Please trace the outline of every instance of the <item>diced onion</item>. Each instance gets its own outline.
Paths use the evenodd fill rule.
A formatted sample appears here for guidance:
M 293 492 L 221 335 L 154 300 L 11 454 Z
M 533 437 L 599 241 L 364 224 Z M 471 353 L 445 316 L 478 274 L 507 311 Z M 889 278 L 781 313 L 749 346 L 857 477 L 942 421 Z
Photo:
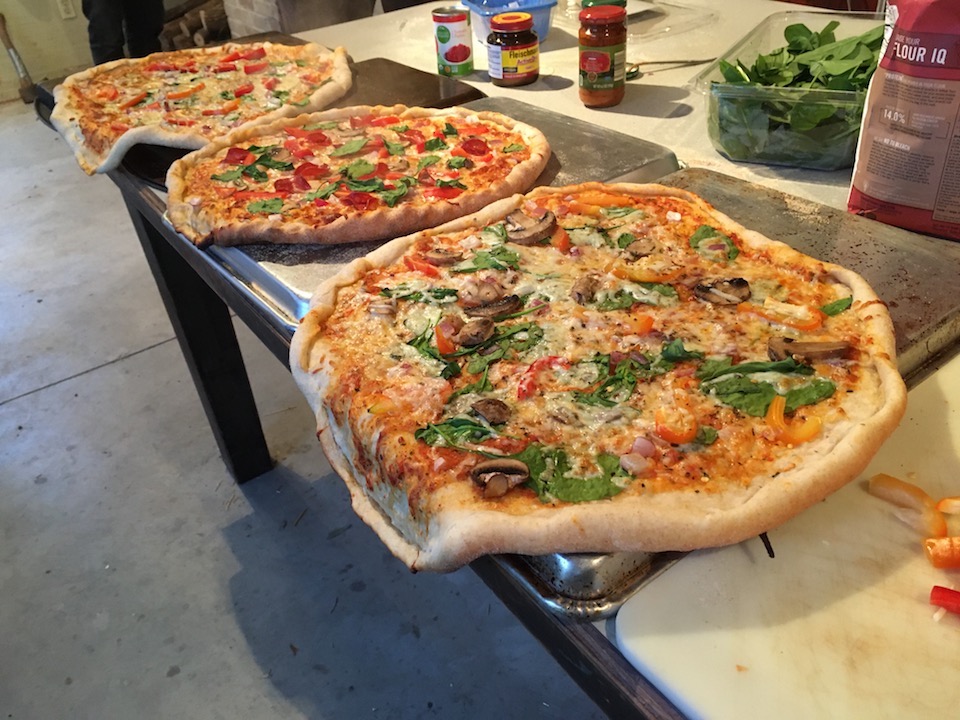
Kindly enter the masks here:
M 640 475 L 649 467 L 650 463 L 648 458 L 638 453 L 628 453 L 620 457 L 620 465 L 622 469 L 634 475 Z

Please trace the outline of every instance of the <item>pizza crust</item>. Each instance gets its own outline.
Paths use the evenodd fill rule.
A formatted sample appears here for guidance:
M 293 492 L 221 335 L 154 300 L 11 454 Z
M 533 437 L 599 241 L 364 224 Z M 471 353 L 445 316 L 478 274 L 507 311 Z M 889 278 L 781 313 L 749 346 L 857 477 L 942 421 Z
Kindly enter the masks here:
M 99 150 L 90 146 L 82 131 L 83 109 L 74 103 L 73 90 L 81 91 L 92 79 L 117 68 L 129 68 L 133 70 L 144 64 L 173 56 L 221 55 L 245 47 L 237 42 L 185 51 L 173 51 L 157 53 L 141 58 L 124 58 L 95 66 L 69 76 L 54 89 L 55 106 L 50 116 L 51 123 L 64 139 L 75 155 L 82 169 L 88 174 L 106 173 L 116 168 L 131 147 L 138 144 L 148 144 L 193 150 L 202 147 L 211 141 L 211 136 L 188 127 L 173 130 L 156 125 L 146 125 L 132 128 L 119 137 L 112 146 Z M 296 47 L 297 51 L 321 60 L 330 59 L 332 63 L 330 78 L 313 92 L 305 106 L 285 104 L 244 125 L 267 123 L 275 120 L 325 108 L 347 93 L 353 83 L 346 50 L 341 47 L 331 50 L 316 44 L 289 46 L 266 42 L 260 44 L 269 51 L 271 47 Z
M 496 112 L 472 110 L 460 107 L 441 109 L 413 108 L 397 105 L 392 107 L 378 106 L 358 106 L 334 109 L 254 126 L 244 126 L 174 163 L 167 174 L 168 202 L 167 216 L 176 229 L 198 245 L 234 245 L 256 243 L 309 244 L 342 244 L 399 237 L 423 228 L 435 227 L 453 219 L 476 211 L 501 198 L 526 190 L 534 184 L 548 162 L 551 152 L 545 136 L 535 128 Z M 294 126 L 304 126 L 369 114 L 398 115 L 402 121 L 422 117 L 475 117 L 519 133 L 529 148 L 530 157 L 512 168 L 506 177 L 479 190 L 467 191 L 455 199 L 418 204 L 400 203 L 392 208 L 384 206 L 356 216 L 339 218 L 321 227 L 291 221 L 277 222 L 267 217 L 257 218 L 240 223 L 219 219 L 214 212 L 190 202 L 189 174 L 197 164 L 229 147 Z
M 786 245 L 744 228 L 688 191 L 656 185 L 586 183 L 568 188 L 543 188 L 509 198 L 439 228 L 395 240 L 349 265 L 315 291 L 309 311 L 292 339 L 290 361 L 295 380 L 316 414 L 319 440 L 332 465 L 350 489 L 354 509 L 399 559 L 413 570 L 450 571 L 489 553 L 546 554 L 560 552 L 680 551 L 733 544 L 773 529 L 842 487 L 862 472 L 888 435 L 897 427 L 906 407 L 906 389 L 896 366 L 894 328 L 884 305 L 866 281 L 848 269 L 822 262 L 831 276 L 851 289 L 854 298 L 853 307 L 872 342 L 872 361 L 877 376 L 843 404 L 847 420 L 831 424 L 821 438 L 784 453 L 766 477 L 755 478 L 751 486 L 712 493 L 675 492 L 630 496 L 623 494 L 604 500 L 520 509 L 481 500 L 468 483 L 444 486 L 431 500 L 427 517 L 412 518 L 407 495 L 400 489 L 369 488 L 358 469 L 356 445 L 369 439 L 354 437 L 350 428 L 338 424 L 322 401 L 332 371 L 330 349 L 323 344 L 323 324 L 332 313 L 340 289 L 353 284 L 369 270 L 393 264 L 420 237 L 494 224 L 530 197 L 587 190 L 607 190 L 642 196 L 675 196 L 710 210 L 720 229 L 772 254 L 779 263 L 809 263 L 811 259 Z

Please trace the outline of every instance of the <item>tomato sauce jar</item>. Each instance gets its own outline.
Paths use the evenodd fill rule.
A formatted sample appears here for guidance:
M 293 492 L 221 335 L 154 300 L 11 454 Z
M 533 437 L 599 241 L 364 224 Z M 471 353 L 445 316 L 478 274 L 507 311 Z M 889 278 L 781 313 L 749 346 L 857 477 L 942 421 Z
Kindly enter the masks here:
M 469 10 L 461 7 L 441 7 L 433 10 L 434 32 L 439 74 L 452 77 L 459 77 L 471 74 L 474 70 L 472 48 L 472 35 Z
M 626 48 L 626 9 L 617 5 L 595 5 L 583 9 L 579 16 L 581 27 L 579 33 L 579 97 L 585 106 L 595 108 L 611 107 L 621 102 L 625 94 Z
M 488 50 L 488 72 L 494 85 L 501 86 L 519 86 L 528 84 L 537 80 L 539 76 L 539 38 L 533 29 L 533 19 L 531 13 L 521 12 L 509 12 L 496 15 L 491 19 L 491 32 L 487 38 Z

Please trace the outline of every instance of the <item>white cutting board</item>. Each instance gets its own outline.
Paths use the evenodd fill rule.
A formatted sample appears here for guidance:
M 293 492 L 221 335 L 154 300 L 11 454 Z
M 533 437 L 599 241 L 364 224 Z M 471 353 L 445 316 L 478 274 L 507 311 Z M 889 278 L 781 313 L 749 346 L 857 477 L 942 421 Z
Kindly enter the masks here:
M 860 478 L 769 535 L 777 557 L 770 559 L 759 539 L 723 549 L 693 552 L 642 589 L 621 608 L 615 620 L 615 641 L 628 660 L 650 679 L 688 716 L 713 720 L 847 718 L 960 718 L 960 616 L 949 614 L 936 621 L 927 597 L 933 584 L 960 587 L 960 571 L 935 570 L 925 559 L 917 532 L 894 517 L 891 505 L 867 494 L 863 480 L 880 471 L 908 479 L 908 473 L 933 496 L 960 495 L 960 360 L 958 356 L 910 392 L 906 417 Z M 959 535 L 955 517 L 952 532 Z

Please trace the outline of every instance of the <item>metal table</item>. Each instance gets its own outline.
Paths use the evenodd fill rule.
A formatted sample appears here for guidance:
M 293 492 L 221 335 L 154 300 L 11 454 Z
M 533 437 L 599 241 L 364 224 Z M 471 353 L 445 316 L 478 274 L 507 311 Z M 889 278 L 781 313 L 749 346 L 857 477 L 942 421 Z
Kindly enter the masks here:
M 230 315 L 233 310 L 276 357 L 286 364 L 292 333 L 290 327 L 255 303 L 206 251 L 199 250 L 164 222 L 165 202 L 148 183 L 123 167 L 108 174 L 120 191 L 164 303 L 226 466 L 239 484 L 270 471 L 272 463 Z M 678 719 L 684 716 L 630 664 L 594 624 L 552 612 L 518 580 L 503 558 L 492 556 L 475 560 L 470 566 L 608 716 Z

